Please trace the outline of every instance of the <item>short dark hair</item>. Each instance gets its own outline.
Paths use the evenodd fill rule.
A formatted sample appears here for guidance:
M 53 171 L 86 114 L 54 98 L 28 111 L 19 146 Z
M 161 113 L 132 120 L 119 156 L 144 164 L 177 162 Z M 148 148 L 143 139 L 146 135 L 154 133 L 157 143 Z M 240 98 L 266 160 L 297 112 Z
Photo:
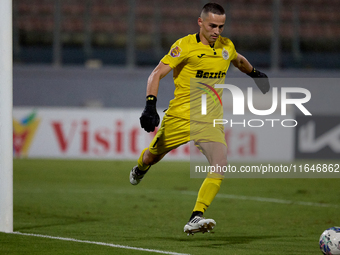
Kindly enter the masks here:
M 208 14 L 210 12 L 214 14 L 220 15 L 224 15 L 225 13 L 225 11 L 222 6 L 216 3 L 207 3 L 207 5 L 206 3 L 202 9 L 202 12 L 200 13 L 204 14 Z

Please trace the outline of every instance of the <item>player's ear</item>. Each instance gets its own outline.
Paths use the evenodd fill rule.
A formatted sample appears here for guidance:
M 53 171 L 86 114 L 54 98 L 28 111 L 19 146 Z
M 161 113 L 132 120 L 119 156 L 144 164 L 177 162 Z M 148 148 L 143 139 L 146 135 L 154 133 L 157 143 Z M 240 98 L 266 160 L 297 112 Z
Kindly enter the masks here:
M 203 23 L 203 20 L 200 16 L 198 19 L 198 25 L 201 27 Z

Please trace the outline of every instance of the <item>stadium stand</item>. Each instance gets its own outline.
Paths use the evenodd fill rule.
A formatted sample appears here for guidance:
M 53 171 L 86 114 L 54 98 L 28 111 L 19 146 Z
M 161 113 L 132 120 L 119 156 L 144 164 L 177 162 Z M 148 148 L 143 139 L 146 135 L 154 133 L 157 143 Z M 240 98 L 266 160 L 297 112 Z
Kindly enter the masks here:
M 323 0 L 293 1 L 283 1 L 281 16 L 282 21 L 291 23 L 293 15 L 293 5 L 299 6 L 299 16 L 302 27 L 301 31 L 303 36 L 325 36 L 339 37 L 340 3 L 335 0 Z M 229 9 L 228 12 L 231 16 L 232 30 L 232 36 L 270 36 L 270 30 L 272 17 L 271 0 L 244 0 L 240 1 L 231 0 L 227 1 L 216 1 L 226 5 Z M 23 33 L 28 33 L 32 31 L 41 32 L 52 31 L 53 27 L 53 21 L 54 1 L 50 0 L 37 0 L 33 1 L 21 0 L 13 0 L 18 9 L 15 23 Z M 126 31 L 127 27 L 127 22 L 126 17 L 129 11 L 129 7 L 126 1 L 116 1 L 94 0 L 90 2 L 91 21 L 92 25 L 91 27 L 94 32 L 105 32 L 109 33 L 122 32 Z M 162 29 L 162 33 L 165 37 L 170 34 L 187 33 L 198 28 L 195 21 L 199 13 L 200 8 L 191 1 L 176 1 L 160 1 L 161 5 Z M 84 1 L 74 0 L 62 1 L 62 10 L 63 32 L 79 32 L 84 30 L 84 17 L 86 9 Z M 141 32 L 152 33 L 151 29 L 155 10 L 154 1 L 146 0 L 137 1 L 137 12 L 136 17 L 137 31 Z M 264 25 L 264 30 L 257 27 Z M 287 29 L 282 29 L 283 35 Z M 187 23 L 186 20 L 195 20 Z
M 128 1 L 108 0 L 90 0 L 86 1 L 74 0 L 62 1 L 62 41 L 64 45 L 80 45 L 84 43 L 86 34 L 86 27 L 90 27 L 90 31 L 92 45 L 119 48 L 125 47 L 127 39 L 127 32 L 130 28 L 128 22 L 128 16 L 131 10 Z M 288 44 L 293 40 L 296 22 L 294 24 L 294 11 L 296 11 L 298 19 L 298 34 L 301 44 L 318 51 L 333 49 L 338 49 L 340 33 L 340 0 L 283 0 L 280 13 L 281 23 L 280 33 L 282 40 Z M 136 0 L 135 26 L 136 36 L 136 47 L 142 49 L 151 49 L 154 45 L 154 37 L 158 30 L 162 49 L 168 49 L 175 39 L 198 30 L 197 21 L 201 6 L 197 1 L 190 0 L 186 1 L 176 0 L 169 1 L 161 0 Z M 237 42 L 245 42 L 256 50 L 268 49 L 272 32 L 273 0 L 215 0 L 227 9 L 226 35 Z M 54 0 L 13 0 L 14 11 L 14 29 L 18 30 L 20 45 L 51 45 L 53 40 L 54 12 Z M 86 14 L 88 10 L 90 26 L 86 26 Z

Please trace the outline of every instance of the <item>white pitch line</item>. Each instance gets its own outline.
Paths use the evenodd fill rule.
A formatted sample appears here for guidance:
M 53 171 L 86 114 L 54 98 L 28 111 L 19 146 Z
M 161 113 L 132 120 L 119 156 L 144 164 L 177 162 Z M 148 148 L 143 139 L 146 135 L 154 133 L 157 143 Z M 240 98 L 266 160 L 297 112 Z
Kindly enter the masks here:
M 246 196 L 229 194 L 220 194 L 220 193 L 215 196 L 217 197 L 230 199 L 245 200 L 257 201 L 262 202 L 266 202 L 284 204 L 301 205 L 305 206 L 324 207 L 330 207 L 339 208 L 340 206 L 335 204 L 329 204 L 319 203 L 309 202 L 299 201 L 287 200 L 271 198 L 259 197 Z M 181 194 L 193 195 L 197 196 L 197 192 L 187 191 L 182 191 Z
M 175 255 L 189 255 L 191 254 L 178 253 L 174 252 L 157 250 L 153 249 L 150 249 L 135 247 L 120 245 L 108 243 L 83 240 L 82 240 L 71 238 L 57 237 L 53 236 L 36 234 L 26 233 L 17 232 L 13 232 L 8 234 L 13 234 L 25 236 L 29 236 L 45 238 L 58 240 L 75 242 L 80 243 L 92 244 L 111 247 L 118 248 L 133 250 L 144 251 L 148 252 L 164 254 Z

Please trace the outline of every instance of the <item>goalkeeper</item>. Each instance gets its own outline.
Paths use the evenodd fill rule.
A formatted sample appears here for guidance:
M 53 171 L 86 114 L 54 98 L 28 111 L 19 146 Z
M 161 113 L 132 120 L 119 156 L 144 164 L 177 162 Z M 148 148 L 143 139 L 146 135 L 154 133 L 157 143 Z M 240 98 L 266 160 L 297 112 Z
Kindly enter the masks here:
M 146 106 L 140 118 L 141 127 L 148 132 L 154 131 L 160 121 L 156 108 L 157 98 L 160 80 L 172 70 L 175 87 L 174 99 L 170 101 L 169 107 L 165 114 L 160 128 L 149 146 L 142 151 L 137 164 L 130 172 L 130 183 L 136 185 L 141 181 L 152 165 L 161 160 L 168 152 L 194 139 L 195 144 L 206 157 L 210 165 L 227 166 L 227 146 L 223 126 L 215 127 L 211 125 L 205 125 L 203 130 L 192 136 L 190 124 L 190 110 L 190 78 L 202 78 L 206 83 L 223 84 L 226 73 L 231 63 L 242 72 L 252 77 L 263 94 L 267 93 L 270 88 L 267 76 L 253 67 L 241 54 L 237 53 L 233 44 L 230 39 L 221 36 L 224 27 L 226 16 L 223 7 L 215 3 L 209 3 L 204 6 L 198 19 L 199 33 L 186 36 L 176 41 L 171 48 L 168 54 L 164 56 L 148 78 L 146 93 Z M 215 227 L 216 223 L 213 219 L 203 219 L 203 214 L 209 206 L 219 190 L 223 177 L 223 173 L 209 173 L 203 182 L 198 192 L 196 203 L 188 222 L 184 227 L 184 232 L 191 234 L 210 231 Z M 221 98 L 223 89 L 217 90 Z

